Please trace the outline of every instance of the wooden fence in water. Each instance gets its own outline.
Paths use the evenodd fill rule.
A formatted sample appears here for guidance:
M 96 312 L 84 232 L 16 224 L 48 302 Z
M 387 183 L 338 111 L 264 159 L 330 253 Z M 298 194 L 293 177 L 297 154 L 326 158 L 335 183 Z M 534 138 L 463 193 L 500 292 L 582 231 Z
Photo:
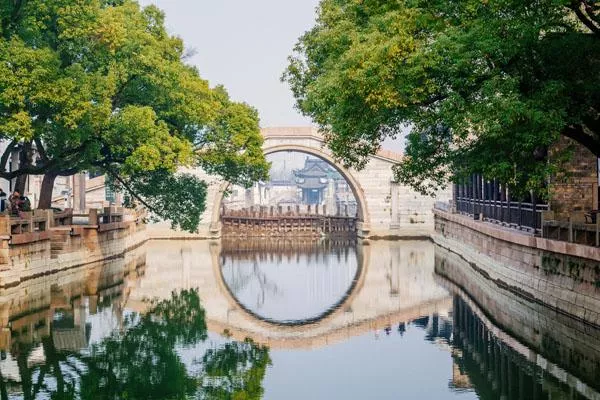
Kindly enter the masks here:
M 340 235 L 355 234 L 357 226 L 357 217 L 345 215 L 328 215 L 325 206 L 307 206 L 301 207 L 297 205 L 284 207 L 272 207 L 261 206 L 238 210 L 226 210 L 224 207 L 221 211 L 222 233 L 226 236 L 307 236 Z

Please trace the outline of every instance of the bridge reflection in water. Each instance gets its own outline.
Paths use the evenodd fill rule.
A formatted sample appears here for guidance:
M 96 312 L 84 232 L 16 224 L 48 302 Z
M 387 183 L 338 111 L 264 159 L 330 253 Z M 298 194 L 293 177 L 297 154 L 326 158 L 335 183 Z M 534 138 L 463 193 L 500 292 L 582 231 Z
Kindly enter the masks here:
M 220 259 L 222 279 L 229 293 L 235 300 L 239 307 L 258 319 L 282 325 L 300 325 L 317 322 L 337 310 L 354 291 L 362 271 L 362 252 L 357 252 L 355 240 L 341 239 L 330 239 L 318 241 L 296 238 L 287 240 L 278 239 L 264 240 L 257 239 L 241 242 L 230 239 L 224 239 Z
M 435 398 L 526 399 L 600 399 L 600 333 L 501 290 L 469 270 L 470 266 L 454 254 L 423 241 L 357 243 L 351 240 L 280 239 L 267 241 L 179 242 L 151 242 L 126 257 L 30 280 L 0 293 L 1 324 L 0 399 L 47 399 L 61 391 L 62 398 L 120 398 L 113 389 L 128 390 L 128 398 L 182 398 L 170 382 L 178 380 L 198 398 L 233 398 L 233 392 L 254 398 L 303 397 L 302 393 L 288 393 L 294 388 L 302 387 L 315 398 L 326 398 L 319 385 L 325 382 L 347 398 L 358 398 L 366 392 L 378 398 L 396 398 L 398 391 L 423 393 L 425 398 L 435 386 L 445 388 Z M 203 311 L 189 293 L 173 302 L 173 292 L 197 287 Z M 161 315 L 144 298 L 166 298 Z M 164 315 L 193 316 L 191 325 L 180 319 L 161 324 Z M 167 370 L 145 371 L 158 360 L 173 363 Z M 223 360 L 234 360 L 231 371 L 219 370 Z M 151 377 L 145 385 L 156 394 L 134 388 Z M 175 349 L 164 345 L 180 342 L 188 345 Z M 411 376 L 425 377 L 426 383 L 413 382 Z M 106 379 L 117 379 L 111 386 L 100 385 Z M 108 362 L 121 373 L 104 369 Z M 206 328 L 213 332 L 206 343 Z M 107 358 L 110 348 L 119 353 Z M 82 395 L 92 387 L 92 397 Z M 392 368 L 388 378 L 383 368 Z M 249 337 L 257 344 L 244 342 Z M 348 376 L 361 376 L 351 381 Z

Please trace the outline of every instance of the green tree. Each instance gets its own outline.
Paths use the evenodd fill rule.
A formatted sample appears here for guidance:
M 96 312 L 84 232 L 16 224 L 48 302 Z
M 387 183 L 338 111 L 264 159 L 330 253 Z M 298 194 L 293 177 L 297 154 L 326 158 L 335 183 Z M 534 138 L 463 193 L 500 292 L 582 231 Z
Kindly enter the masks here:
M 155 215 L 187 230 L 195 230 L 204 207 L 205 185 L 192 175 L 177 175 L 178 168 L 201 166 L 237 183 L 245 184 L 266 177 L 268 166 L 260 149 L 262 144 L 256 111 L 247 105 L 232 102 L 223 88 L 210 88 L 194 67 L 186 65 L 183 41 L 165 32 L 163 12 L 152 6 L 141 8 L 134 0 L 3 0 L 0 4 L 0 137 L 9 143 L 7 151 L 0 158 L 0 177 L 9 179 L 30 174 L 44 174 L 39 208 L 49 208 L 51 201 L 52 187 L 57 176 L 66 176 L 93 168 L 108 174 L 116 186 L 138 202 L 145 204 Z M 20 148 L 22 161 L 19 169 L 7 171 L 6 165 L 11 152 Z M 225 142 L 226 137 L 236 137 L 234 143 Z M 220 140 L 212 140 L 220 129 Z
M 544 0 L 538 1 L 508 0 L 464 0 L 451 2 L 443 0 L 321 0 L 316 26 L 300 38 L 283 78 L 289 82 L 301 111 L 315 120 L 327 133 L 329 145 L 335 154 L 348 165 L 361 167 L 385 137 L 396 137 L 405 125 L 410 128 L 404 160 L 395 169 L 397 179 L 425 193 L 431 193 L 450 179 L 461 179 L 475 172 L 507 183 L 514 189 L 539 190 L 557 164 L 544 162 L 549 148 L 562 136 L 573 139 L 600 157 L 600 3 L 595 0 Z M 555 155 L 559 160 L 568 155 L 566 151 Z

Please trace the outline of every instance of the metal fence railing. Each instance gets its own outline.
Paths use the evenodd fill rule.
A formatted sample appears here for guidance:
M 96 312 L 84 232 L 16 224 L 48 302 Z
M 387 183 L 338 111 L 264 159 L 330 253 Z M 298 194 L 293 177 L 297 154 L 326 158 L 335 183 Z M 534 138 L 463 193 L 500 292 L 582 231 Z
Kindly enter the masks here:
M 457 197 L 456 202 L 457 212 L 477 218 L 506 225 L 515 228 L 528 230 L 534 232 L 539 232 L 542 225 L 542 212 L 548 211 L 548 205 L 522 202 L 476 199 L 464 197 Z

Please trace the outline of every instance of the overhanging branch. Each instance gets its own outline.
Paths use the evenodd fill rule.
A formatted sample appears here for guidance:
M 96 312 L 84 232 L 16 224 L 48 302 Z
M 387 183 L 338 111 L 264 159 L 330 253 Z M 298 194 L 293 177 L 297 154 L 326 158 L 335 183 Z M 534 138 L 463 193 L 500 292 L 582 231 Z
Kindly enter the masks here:
M 1 171 L 5 171 L 7 162 L 13 150 L 17 144 L 17 141 L 13 140 L 9 144 L 0 158 L 0 169 Z
M 589 18 L 581 9 L 581 1 L 575 0 L 571 3 L 569 8 L 574 11 L 579 20 L 595 34 L 600 36 L 600 27 L 597 26 L 594 20 Z
M 134 197 L 147 208 L 150 212 L 154 212 L 158 214 L 156 210 L 151 206 L 140 196 L 139 196 L 131 186 L 115 172 L 103 165 L 104 170 L 113 178 L 119 182 L 127 191 L 130 194 Z
M 562 134 L 567 137 L 571 138 L 584 146 L 592 152 L 596 157 L 600 157 L 600 141 L 595 139 L 591 136 L 586 133 L 581 125 L 571 125 L 562 130 Z

